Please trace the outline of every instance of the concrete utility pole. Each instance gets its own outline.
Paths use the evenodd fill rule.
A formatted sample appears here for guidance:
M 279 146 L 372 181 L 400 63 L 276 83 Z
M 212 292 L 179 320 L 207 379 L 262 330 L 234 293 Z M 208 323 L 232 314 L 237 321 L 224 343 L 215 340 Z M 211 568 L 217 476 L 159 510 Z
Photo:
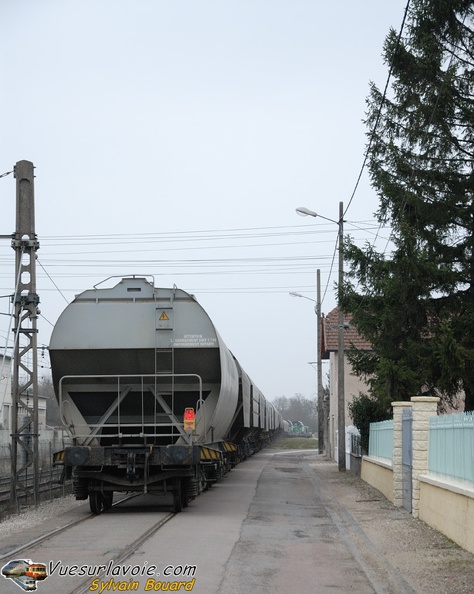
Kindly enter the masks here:
M 321 299 L 320 269 L 317 269 L 317 303 L 316 307 L 317 323 L 317 366 L 318 402 L 317 406 L 318 414 L 318 451 L 321 455 L 324 451 L 325 438 L 324 433 L 325 420 L 324 409 L 324 393 L 322 379 L 322 362 L 321 358 L 322 348 L 322 340 Z
M 13 300 L 15 310 L 14 345 L 14 363 L 12 383 L 13 418 L 12 423 L 12 469 L 11 504 L 18 502 L 18 495 L 24 494 L 38 505 L 38 461 L 39 457 L 38 438 L 38 386 L 37 363 L 37 324 L 39 297 L 36 292 L 36 251 L 40 248 L 35 232 L 34 189 L 34 165 L 28 161 L 18 161 L 15 166 L 14 173 L 16 180 L 16 230 L 12 237 L 12 247 L 15 251 L 15 292 Z M 28 469 L 32 469 L 32 485 L 28 486 Z M 20 386 L 20 372 L 23 373 Z
M 344 371 L 344 353 L 345 349 L 344 342 L 344 318 L 342 306 L 344 286 L 343 288 L 344 277 L 343 240 L 343 214 L 344 216 L 343 202 L 339 202 L 339 219 L 338 223 L 339 227 L 338 239 L 339 255 L 338 288 L 338 363 L 337 367 L 338 373 L 338 467 L 340 471 L 346 471 L 345 448 L 345 404 Z
M 339 255 L 338 296 L 338 338 L 337 391 L 338 413 L 337 417 L 338 427 L 338 450 L 337 454 L 339 471 L 346 471 L 345 452 L 345 405 L 344 382 L 344 319 L 342 307 L 343 295 L 344 268 L 343 249 L 343 214 L 344 216 L 343 202 L 339 202 L 339 217 L 338 221 L 329 218 L 319 214 L 305 207 L 297 207 L 296 212 L 301 215 L 306 216 L 319 217 L 337 224 L 339 229 L 338 233 Z

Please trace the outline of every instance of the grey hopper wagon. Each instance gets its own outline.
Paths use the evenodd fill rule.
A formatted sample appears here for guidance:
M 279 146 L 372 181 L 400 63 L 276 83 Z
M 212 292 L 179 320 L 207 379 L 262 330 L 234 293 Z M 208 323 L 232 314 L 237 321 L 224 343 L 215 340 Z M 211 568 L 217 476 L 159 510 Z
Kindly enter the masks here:
M 152 282 L 142 277 L 122 278 L 113 288 L 97 287 L 82 293 L 63 311 L 54 328 L 49 346 L 54 384 L 63 422 L 71 434 L 74 443 L 55 457 L 72 477 L 76 499 L 90 498 L 91 510 L 97 514 L 111 506 L 113 491 L 164 493 L 173 493 L 173 506 L 177 511 L 242 458 L 252 453 L 281 428 L 282 420 L 278 413 L 255 386 L 222 340 L 209 317 L 193 296 L 178 288 L 155 288 Z M 195 430 L 185 430 L 184 413 L 190 409 L 195 412 Z

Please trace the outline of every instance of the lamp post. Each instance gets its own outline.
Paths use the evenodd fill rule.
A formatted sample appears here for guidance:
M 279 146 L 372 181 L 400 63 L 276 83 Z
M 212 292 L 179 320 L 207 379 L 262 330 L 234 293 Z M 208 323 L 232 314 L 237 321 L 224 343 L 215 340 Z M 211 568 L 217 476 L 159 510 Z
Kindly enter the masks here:
M 320 282 L 320 271 L 318 268 L 317 273 L 317 299 L 316 301 L 297 292 L 290 292 L 291 296 L 304 298 L 313 302 L 316 304 L 314 309 L 317 316 L 317 357 L 316 361 L 317 369 L 317 390 L 318 398 L 317 402 L 318 420 L 318 451 L 321 455 L 324 451 L 325 435 L 325 421 L 323 395 L 322 376 L 321 347 L 321 305 Z
M 297 208 L 296 212 L 302 216 L 309 216 L 322 218 L 338 225 L 339 270 L 338 271 L 338 371 L 337 375 L 338 381 L 337 391 L 338 413 L 338 465 L 339 471 L 346 471 L 345 452 L 345 406 L 344 383 L 344 320 L 342 308 L 343 288 L 343 272 L 344 268 L 343 253 L 343 202 L 339 202 L 339 220 L 337 221 L 326 217 L 304 207 Z

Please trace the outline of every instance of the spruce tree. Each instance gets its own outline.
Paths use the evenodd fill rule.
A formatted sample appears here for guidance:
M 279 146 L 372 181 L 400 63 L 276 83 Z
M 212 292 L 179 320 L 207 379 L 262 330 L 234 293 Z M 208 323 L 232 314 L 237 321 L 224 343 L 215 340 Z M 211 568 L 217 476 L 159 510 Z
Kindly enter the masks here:
M 352 359 L 357 372 L 368 379 L 373 394 L 389 405 L 391 400 L 408 399 L 416 394 L 440 395 L 448 402 L 461 388 L 465 393 L 465 410 L 474 410 L 474 40 L 474 2 L 465 0 L 412 0 L 407 15 L 407 23 L 401 36 L 391 29 L 384 43 L 384 61 L 392 68 L 391 91 L 383 101 L 381 91 L 371 83 L 366 123 L 369 141 L 368 161 L 371 181 L 379 197 L 378 220 L 392 228 L 390 253 L 380 255 L 370 244 L 361 249 L 348 242 L 346 248 L 349 271 L 345 289 L 344 308 L 353 312 L 355 326 L 373 345 L 373 353 L 354 353 Z

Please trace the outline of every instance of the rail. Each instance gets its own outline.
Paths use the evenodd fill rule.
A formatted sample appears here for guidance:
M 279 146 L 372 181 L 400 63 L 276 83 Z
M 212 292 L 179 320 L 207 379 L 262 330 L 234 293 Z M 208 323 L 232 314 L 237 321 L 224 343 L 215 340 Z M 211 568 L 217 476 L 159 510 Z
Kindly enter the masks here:
M 39 501 L 54 500 L 52 499 L 72 493 L 72 481 L 60 482 L 62 469 L 49 467 L 41 470 L 38 483 L 38 491 Z M 19 511 L 20 508 L 29 504 L 33 498 L 34 478 L 32 473 L 20 475 L 19 479 L 24 483 L 26 490 L 30 492 L 30 497 L 24 492 L 16 494 L 13 501 L 11 495 L 11 476 L 0 477 L 0 514 L 5 512 L 13 507 Z

